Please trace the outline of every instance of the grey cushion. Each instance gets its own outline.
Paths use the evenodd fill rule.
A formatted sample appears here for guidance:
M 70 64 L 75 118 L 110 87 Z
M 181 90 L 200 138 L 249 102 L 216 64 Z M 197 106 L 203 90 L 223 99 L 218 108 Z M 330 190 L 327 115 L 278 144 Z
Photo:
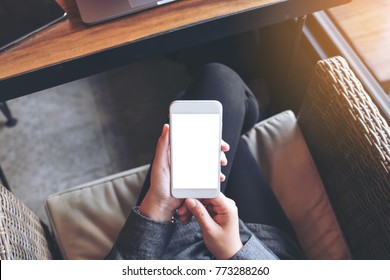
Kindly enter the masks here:
M 97 180 L 48 197 L 45 205 L 50 224 L 62 254 L 65 259 L 101 259 L 105 257 L 111 248 L 131 209 L 135 204 L 145 177 L 149 166 L 148 165 L 133 169 Z
M 321 179 L 302 135 L 295 116 L 292 111 L 285 111 L 258 124 L 244 136 L 255 158 L 268 178 L 274 192 L 295 230 L 301 246 L 308 259 L 349 259 L 350 255 L 332 208 L 327 196 Z

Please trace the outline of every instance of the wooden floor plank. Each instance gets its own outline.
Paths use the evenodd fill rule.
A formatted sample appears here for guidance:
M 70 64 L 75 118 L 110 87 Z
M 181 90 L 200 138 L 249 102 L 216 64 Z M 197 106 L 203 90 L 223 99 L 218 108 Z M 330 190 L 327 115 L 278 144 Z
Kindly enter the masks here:
M 390 90 L 390 5 L 390 1 L 386 0 L 355 0 L 348 4 L 330 9 L 329 13 L 338 26 L 350 42 L 352 46 L 387 92 Z

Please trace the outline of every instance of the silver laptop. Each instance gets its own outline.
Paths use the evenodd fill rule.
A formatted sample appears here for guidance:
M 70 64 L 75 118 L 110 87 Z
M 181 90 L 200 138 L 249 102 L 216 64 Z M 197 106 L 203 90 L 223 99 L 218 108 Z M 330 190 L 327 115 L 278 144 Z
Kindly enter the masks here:
M 91 25 L 99 23 L 116 18 L 147 9 L 173 2 L 178 0 L 114 0 L 76 0 L 77 5 L 83 22 L 89 25 Z

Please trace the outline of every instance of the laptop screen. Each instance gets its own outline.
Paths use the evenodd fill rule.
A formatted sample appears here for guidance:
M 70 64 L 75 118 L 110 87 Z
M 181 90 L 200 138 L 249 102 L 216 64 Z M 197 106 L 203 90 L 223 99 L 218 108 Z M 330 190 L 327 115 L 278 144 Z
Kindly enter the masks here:
M 96 24 L 113 19 L 124 16 L 129 14 L 139 12 L 151 8 L 156 7 L 173 2 L 178 0 L 76 0 L 77 5 L 81 16 L 82 21 L 88 25 Z

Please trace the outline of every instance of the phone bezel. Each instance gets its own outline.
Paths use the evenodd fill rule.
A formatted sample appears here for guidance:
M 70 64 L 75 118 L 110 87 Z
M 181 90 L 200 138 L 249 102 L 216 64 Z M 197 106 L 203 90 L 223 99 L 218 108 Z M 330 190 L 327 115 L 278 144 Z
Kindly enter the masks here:
M 169 111 L 169 119 L 171 120 L 172 114 L 219 114 L 219 150 L 221 145 L 222 129 L 222 104 L 215 100 L 181 100 L 179 101 L 175 101 L 171 103 Z M 176 198 L 214 198 L 219 194 L 220 190 L 220 180 L 217 180 L 218 184 L 213 188 L 202 188 L 198 189 L 188 188 L 181 188 L 173 187 L 174 180 L 173 176 L 172 167 L 171 170 L 171 185 L 170 187 L 171 191 L 171 195 Z M 171 165 L 175 163 L 172 162 L 173 149 L 174 149 L 173 145 L 170 145 Z M 172 139 L 172 132 L 175 129 L 170 121 L 170 139 Z M 221 170 L 220 161 L 218 161 L 218 179 Z

